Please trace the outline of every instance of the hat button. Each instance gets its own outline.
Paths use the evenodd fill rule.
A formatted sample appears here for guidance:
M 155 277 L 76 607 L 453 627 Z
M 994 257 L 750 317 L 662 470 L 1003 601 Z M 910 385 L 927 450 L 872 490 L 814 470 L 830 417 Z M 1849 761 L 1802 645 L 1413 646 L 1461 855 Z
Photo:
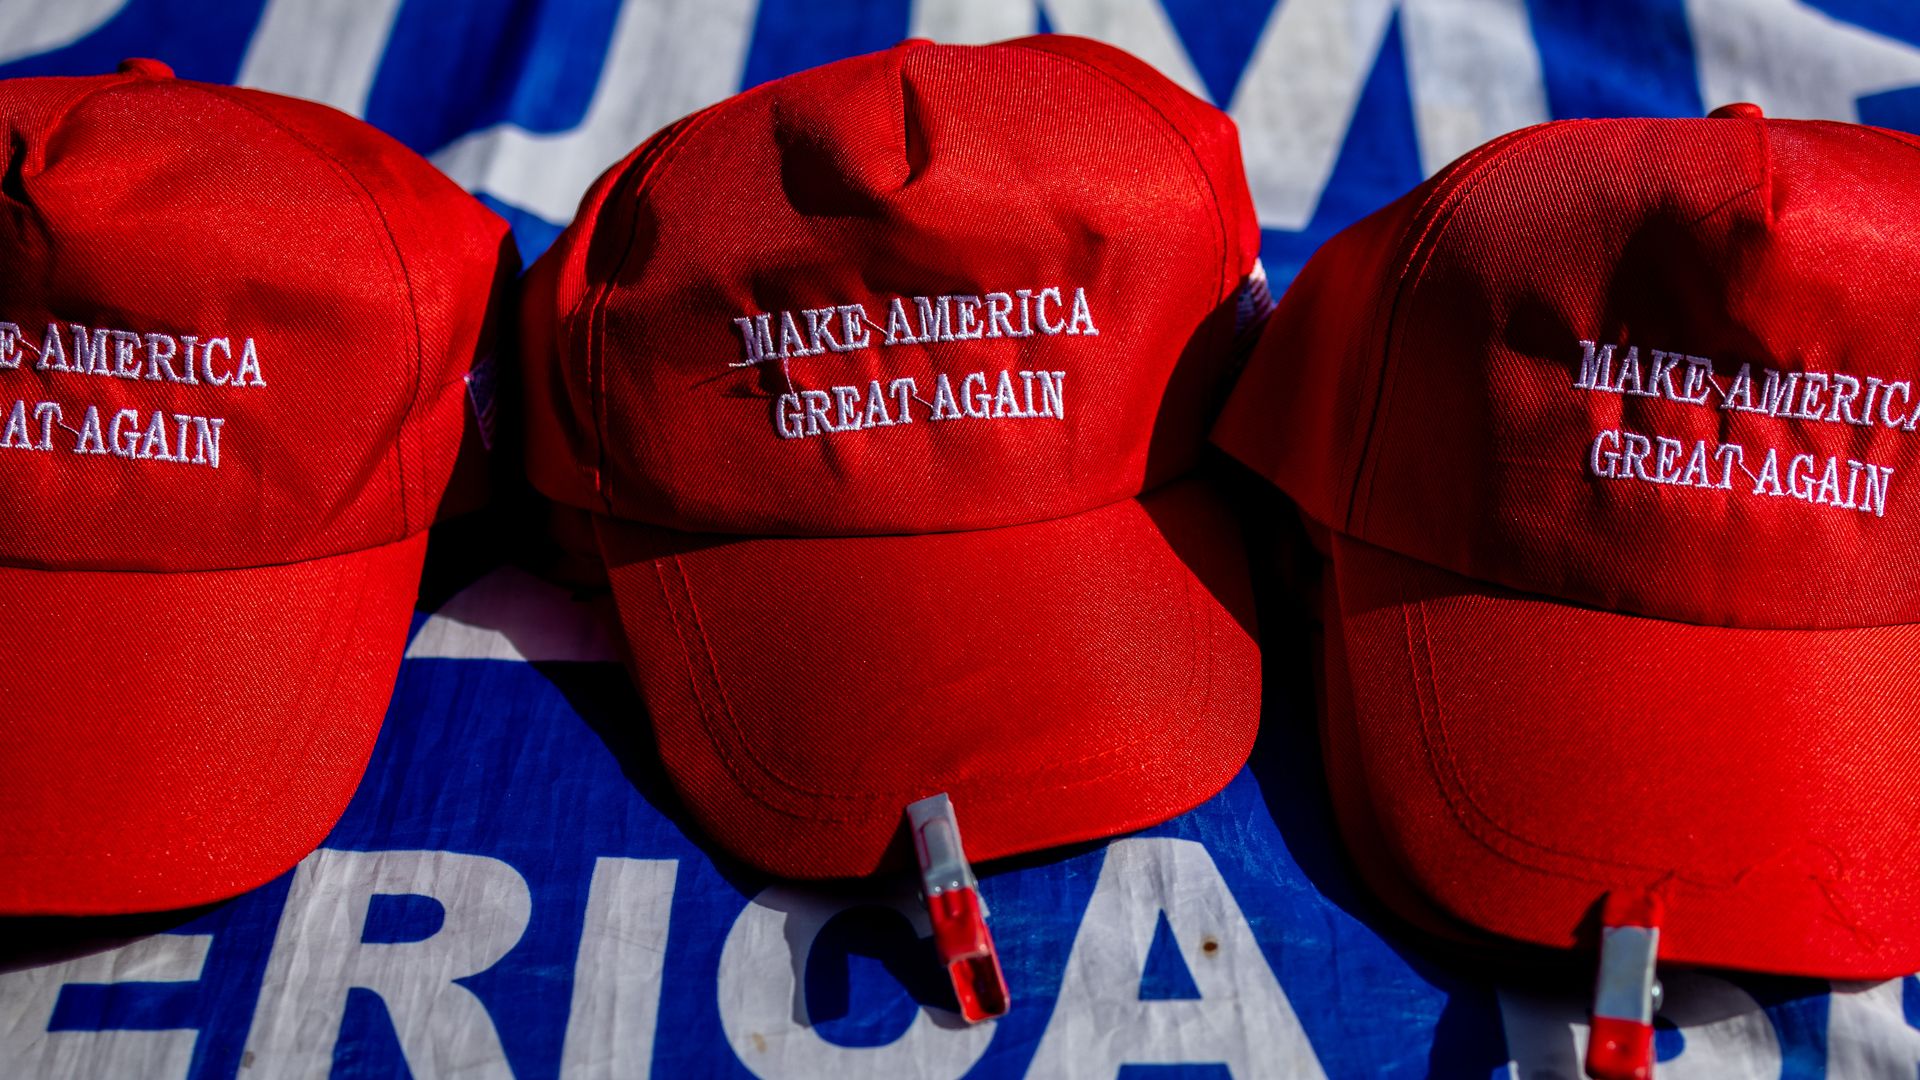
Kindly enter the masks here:
M 1714 119 L 1731 119 L 1756 120 L 1765 118 L 1759 105 L 1749 102 L 1736 102 L 1723 105 L 1712 110 L 1707 117 Z
M 119 73 L 128 74 L 149 78 L 162 79 L 170 79 L 176 77 L 173 69 L 168 65 L 158 60 L 147 58 L 129 58 L 121 61 L 117 69 Z

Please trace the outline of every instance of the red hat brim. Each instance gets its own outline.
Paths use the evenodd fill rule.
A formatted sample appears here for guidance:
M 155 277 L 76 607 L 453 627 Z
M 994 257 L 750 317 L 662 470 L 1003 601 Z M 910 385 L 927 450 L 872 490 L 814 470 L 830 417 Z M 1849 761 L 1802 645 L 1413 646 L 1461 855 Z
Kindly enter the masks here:
M 1695 625 L 1596 610 L 1480 583 L 1336 534 L 1332 538 L 1324 736 L 1331 789 L 1357 863 L 1384 899 L 1430 930 L 1450 920 L 1519 941 L 1564 948 L 1592 942 L 1594 910 L 1609 891 L 1658 891 L 1667 901 L 1660 956 L 1675 962 L 1833 978 L 1889 978 L 1920 967 L 1920 720 L 1909 704 L 1920 659 L 1920 625 L 1817 631 L 1752 630 Z
M 337 822 L 362 776 L 387 707 L 410 621 L 426 546 L 425 532 L 388 546 L 287 565 L 191 573 L 87 572 L 0 568 L 0 699 L 6 710 L 0 744 L 0 914 L 115 914 L 184 908 L 230 897 L 278 876 L 313 849 Z
M 652 717 L 662 757 L 692 815 L 722 847 L 761 869 L 787 877 L 816 878 L 868 875 L 907 853 L 895 845 L 906 804 L 941 791 L 952 796 L 970 859 L 982 860 L 1126 832 L 1167 820 L 1216 794 L 1247 760 L 1258 721 L 1260 668 L 1242 540 L 1225 506 L 1203 483 L 1188 481 L 1082 514 L 1010 528 L 923 535 L 788 539 L 700 537 L 599 519 L 598 531 L 635 675 Z

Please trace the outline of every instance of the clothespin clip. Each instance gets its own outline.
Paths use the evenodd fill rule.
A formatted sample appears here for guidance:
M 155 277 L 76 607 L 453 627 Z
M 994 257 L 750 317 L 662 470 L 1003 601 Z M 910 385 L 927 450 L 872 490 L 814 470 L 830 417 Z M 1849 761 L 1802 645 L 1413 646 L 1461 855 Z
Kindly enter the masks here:
M 1603 906 L 1601 949 L 1585 1066 L 1587 1074 L 1595 1080 L 1651 1080 L 1654 1062 L 1653 1017 L 1661 1005 L 1662 990 L 1656 976 L 1659 931 L 1663 916 L 1663 903 L 1653 893 L 1609 893 Z
M 921 874 L 921 889 L 931 917 L 936 950 L 947 968 L 963 1019 L 972 1024 L 1005 1014 L 1009 1006 L 1009 993 L 986 921 L 986 908 L 978 894 L 977 883 L 964 854 L 951 801 L 944 792 L 910 804 L 906 809 Z

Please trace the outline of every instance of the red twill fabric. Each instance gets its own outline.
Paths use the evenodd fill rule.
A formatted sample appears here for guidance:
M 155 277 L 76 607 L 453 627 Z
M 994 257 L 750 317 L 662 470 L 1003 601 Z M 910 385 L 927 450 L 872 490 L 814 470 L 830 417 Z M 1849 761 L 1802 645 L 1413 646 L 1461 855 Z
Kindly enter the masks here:
M 0 731 L 0 755 L 8 777 L 1 787 L 0 909 L 9 913 L 105 914 L 186 907 L 245 891 L 304 857 L 330 831 L 356 787 L 374 743 L 403 648 L 425 548 L 425 532 L 391 545 L 301 563 L 183 574 L 41 571 L 0 567 L 0 609 L 9 625 L 35 628 L 10 640 L 0 677 L 0 695 L 37 711 L 13 711 Z
M 492 354 L 496 321 L 518 264 L 505 223 L 400 144 L 333 109 L 258 92 L 178 80 L 149 60 L 104 77 L 24 79 L 0 83 L 0 251 L 0 622 L 9 630 L 0 651 L 0 913 L 112 913 L 204 904 L 280 874 L 326 834 L 357 782 L 384 711 L 411 612 L 428 525 L 477 501 L 479 443 L 466 376 Z
M 1351 693 L 1357 775 L 1406 874 L 1443 909 L 1472 925 L 1523 940 L 1566 946 L 1600 890 L 1657 889 L 1668 898 L 1660 952 L 1668 960 L 1843 978 L 1892 977 L 1920 957 L 1919 783 L 1920 728 L 1909 709 L 1920 630 L 1915 624 L 1795 633 L 1721 628 L 1603 612 L 1485 585 L 1340 537 L 1334 551 L 1346 671 L 1329 673 Z M 1626 676 L 1608 676 L 1621 649 L 1684 661 L 1636 666 Z
M 1608 892 L 1659 892 L 1666 901 L 1663 959 L 1825 977 L 1876 978 L 1920 969 L 1920 771 L 1911 764 L 1920 726 L 1902 702 L 1919 675 L 1920 395 L 1914 385 L 1920 337 L 1920 145 L 1907 136 L 1852 124 L 1767 120 L 1747 110 L 1711 119 L 1568 121 L 1519 131 L 1471 153 L 1404 198 L 1328 242 L 1282 301 L 1213 435 L 1217 443 L 1283 488 L 1327 534 L 1336 603 L 1327 629 L 1329 778 L 1357 858 L 1388 900 L 1425 925 L 1458 924 L 1550 947 L 1575 945 Z
M 758 865 L 866 873 L 895 836 L 902 807 L 931 792 L 946 791 L 963 810 L 969 858 L 987 859 L 1153 825 L 1201 803 L 1229 781 L 1250 752 L 1258 706 L 1258 658 L 1241 539 L 1235 522 L 1200 481 L 1183 481 L 1144 497 L 1053 521 L 991 530 L 894 537 L 789 540 L 698 537 L 661 530 L 608 528 L 602 545 L 637 672 L 657 717 L 661 753 L 709 832 L 727 848 Z
M 767 83 L 668 127 L 594 184 L 573 224 L 529 273 L 523 306 L 530 475 L 557 502 L 593 512 L 632 658 L 669 770 L 696 816 L 729 851 L 773 872 L 805 878 L 869 874 L 889 858 L 906 803 L 944 790 L 953 796 L 976 860 L 1124 831 L 1166 819 L 1218 791 L 1245 760 L 1257 716 L 1258 667 L 1239 535 L 1208 486 L 1188 482 L 1235 361 L 1237 300 L 1254 269 L 1258 235 L 1231 121 L 1122 52 L 1085 40 L 1045 36 L 978 48 L 912 42 Z

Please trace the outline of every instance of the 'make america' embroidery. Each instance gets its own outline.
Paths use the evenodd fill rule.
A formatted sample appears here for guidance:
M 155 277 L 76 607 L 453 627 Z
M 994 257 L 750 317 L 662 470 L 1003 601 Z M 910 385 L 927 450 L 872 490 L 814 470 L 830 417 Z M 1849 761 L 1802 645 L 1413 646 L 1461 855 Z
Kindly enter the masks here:
M 864 303 L 852 303 L 734 318 L 743 343 L 742 359 L 729 366 L 748 367 L 772 361 L 885 346 L 1058 335 L 1091 336 L 1099 335 L 1084 288 L 1073 288 L 1070 299 L 1062 287 L 971 294 L 895 297 L 887 301 L 885 326 L 873 322 Z M 916 412 L 929 421 L 976 419 L 1065 419 L 1065 371 L 1005 369 L 936 374 L 927 385 L 906 376 L 807 390 L 794 387 L 776 397 L 773 418 L 776 433 L 785 440 L 913 424 Z
M 140 384 L 161 382 L 213 388 L 212 392 L 250 392 L 267 386 L 254 338 L 220 336 L 143 332 L 49 322 L 37 349 L 19 324 L 0 320 L 0 376 L 26 369 L 39 375 L 36 389 L 51 389 L 57 381 L 86 385 L 80 377 L 127 380 Z M 36 399 L 0 397 L 0 449 L 52 453 L 59 449 L 75 454 L 220 469 L 224 416 L 172 412 L 158 407 L 106 409 L 97 404 Z
M 1640 348 L 1580 341 L 1582 353 L 1572 387 L 1591 393 L 1663 399 L 1726 412 L 1752 413 L 1785 420 L 1840 424 L 1913 432 L 1920 421 L 1911 381 L 1856 377 L 1839 372 L 1783 371 L 1761 366 L 1758 385 L 1752 364 L 1741 363 L 1723 386 L 1713 359 L 1650 348 L 1651 369 L 1643 368 Z M 1746 490 L 1750 495 L 1792 499 L 1828 509 L 1885 516 L 1894 467 L 1844 456 L 1817 454 L 1698 438 L 1685 440 L 1613 427 L 1597 431 L 1588 449 L 1587 472 L 1597 478 L 1701 489 Z
M 871 320 L 864 304 L 854 303 L 776 313 L 763 314 L 732 319 L 743 338 L 744 358 L 731 366 L 746 367 L 778 359 L 862 350 L 875 345 L 874 330 L 880 330 L 879 344 L 885 346 L 1000 338 L 1027 338 L 1037 334 L 1098 335 L 1084 289 L 1075 287 L 1070 303 L 1059 286 L 984 294 L 898 297 L 889 300 L 885 327 Z

